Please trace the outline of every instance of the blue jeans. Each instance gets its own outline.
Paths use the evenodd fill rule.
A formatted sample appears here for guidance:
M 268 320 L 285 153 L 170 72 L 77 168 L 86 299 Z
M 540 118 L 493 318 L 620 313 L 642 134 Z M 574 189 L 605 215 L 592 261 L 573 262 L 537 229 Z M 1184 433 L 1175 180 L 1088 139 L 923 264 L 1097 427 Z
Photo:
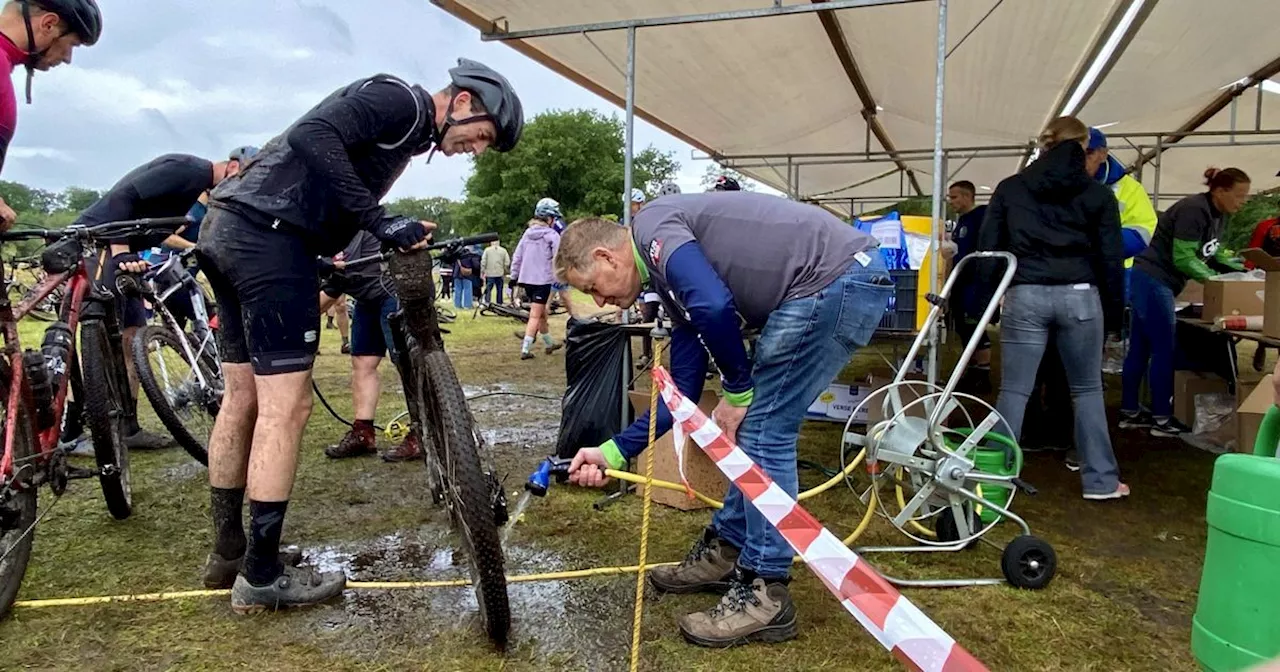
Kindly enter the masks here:
M 754 399 L 737 431 L 737 443 L 779 486 L 794 498 L 798 492 L 796 441 L 806 410 L 850 360 L 856 349 L 866 345 L 885 313 L 893 287 L 880 255 L 872 255 L 873 260 L 866 268 L 856 261 L 845 273 L 815 295 L 785 302 L 771 313 L 758 339 L 753 366 Z M 786 540 L 758 510 L 751 506 L 736 487 L 730 487 L 722 509 L 715 514 L 712 523 L 717 535 L 742 550 L 737 564 L 765 578 L 787 577 L 794 553 Z
M 1085 493 L 1102 494 L 1114 492 L 1119 485 L 1119 474 L 1110 439 L 1104 401 L 1101 370 L 1104 339 L 1104 329 L 1101 303 L 1096 287 L 1075 285 L 1015 285 L 1006 294 L 1001 320 L 1002 381 L 996 407 L 1008 425 L 1002 430 L 1011 437 L 1020 438 L 1025 411 L 1051 332 L 1063 364 L 1074 408 L 1074 435 L 1081 463 L 1082 486 Z
M 455 277 L 453 287 L 453 301 L 456 308 L 465 309 L 471 309 L 473 305 L 472 282 L 472 278 L 466 277 Z
M 500 276 L 486 278 L 484 294 L 486 303 L 503 303 L 504 285 L 504 278 Z M 496 290 L 496 301 L 493 297 L 494 290 Z
M 1172 416 L 1174 353 L 1176 326 L 1173 290 L 1135 267 L 1130 282 L 1130 297 L 1132 316 L 1128 354 L 1125 359 L 1122 376 L 1122 410 L 1135 412 L 1139 410 L 1139 395 L 1143 378 L 1147 379 L 1151 394 L 1152 414 L 1160 419 Z

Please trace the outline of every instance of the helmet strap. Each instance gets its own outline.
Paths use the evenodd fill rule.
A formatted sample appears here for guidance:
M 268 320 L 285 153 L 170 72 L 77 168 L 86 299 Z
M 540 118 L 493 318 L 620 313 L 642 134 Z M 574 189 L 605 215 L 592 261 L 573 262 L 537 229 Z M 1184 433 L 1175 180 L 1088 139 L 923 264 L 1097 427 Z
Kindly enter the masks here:
M 444 124 L 438 128 L 438 138 L 427 159 L 428 164 L 431 158 L 442 143 L 448 130 L 453 127 L 486 121 L 494 121 L 496 127 L 496 122 L 491 115 L 485 114 L 478 114 L 460 121 L 455 119 L 452 115 L 457 94 L 455 93 L 446 109 Z
M 27 105 L 32 103 L 32 85 L 34 74 L 34 67 L 40 55 L 35 49 L 34 33 L 31 21 L 30 4 L 28 1 L 22 1 L 22 10 L 27 38 L 27 56 L 24 64 L 27 72 L 27 76 L 25 86 L 25 93 Z

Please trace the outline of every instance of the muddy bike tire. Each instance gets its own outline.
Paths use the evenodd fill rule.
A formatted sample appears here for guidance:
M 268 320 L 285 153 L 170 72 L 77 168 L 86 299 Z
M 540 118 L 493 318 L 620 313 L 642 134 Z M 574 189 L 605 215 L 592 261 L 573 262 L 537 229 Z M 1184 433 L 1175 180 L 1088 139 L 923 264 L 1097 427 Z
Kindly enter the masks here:
M 157 416 L 179 445 L 193 458 L 203 465 L 208 465 L 207 437 L 201 437 L 188 428 L 165 393 L 154 370 L 149 356 L 153 344 L 172 349 L 181 355 L 183 360 L 192 365 L 185 357 L 182 344 L 171 329 L 156 325 L 148 325 L 137 331 L 132 344 L 132 357 L 139 382 Z M 207 357 L 199 357 L 196 364 L 207 379 L 216 379 L 219 375 Z M 206 408 L 194 403 L 197 412 L 209 415 L 211 419 L 216 418 L 220 405 L 220 400 L 211 407 Z
M 83 401 L 87 424 L 92 438 L 94 451 L 99 471 L 99 481 L 110 514 L 119 521 L 128 518 L 132 511 L 132 499 L 128 451 L 124 441 L 127 409 L 124 395 L 129 395 L 127 376 L 122 357 L 108 335 L 106 325 L 96 320 L 83 323 L 80 329 L 80 355 L 85 396 Z
M 440 480 L 455 529 L 462 540 L 467 557 L 479 607 L 482 624 L 490 639 L 500 648 L 506 645 L 510 629 L 510 611 L 500 533 L 494 514 L 490 481 L 483 467 L 471 417 L 463 391 L 450 360 L 444 351 L 425 353 L 416 350 L 412 356 L 420 390 L 418 394 L 419 414 L 431 436 L 431 445 L 441 469 Z
M 25 534 L 26 530 L 35 522 L 37 514 L 37 487 L 30 486 L 20 493 L 16 493 L 6 501 L 0 503 L 0 557 L 5 558 L 0 561 L 0 620 L 6 616 L 15 600 L 29 563 L 35 530 Z M 5 418 L 4 422 L 16 421 L 13 451 L 15 469 L 31 462 L 23 460 L 35 454 L 37 449 L 30 416 L 24 401 L 20 400 L 16 419 Z M 0 371 L 0 406 L 6 407 L 10 380 L 8 367 L 4 366 Z M 0 425 L 0 436 L 3 436 L 4 425 Z

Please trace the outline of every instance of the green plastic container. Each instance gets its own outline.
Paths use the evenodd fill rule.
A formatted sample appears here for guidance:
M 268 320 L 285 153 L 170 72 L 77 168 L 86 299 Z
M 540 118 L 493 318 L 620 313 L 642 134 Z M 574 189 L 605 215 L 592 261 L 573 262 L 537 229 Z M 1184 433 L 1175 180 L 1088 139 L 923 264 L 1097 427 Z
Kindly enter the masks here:
M 996 475 L 1016 475 L 1014 460 L 1006 449 L 993 449 L 977 448 L 973 454 L 975 468 L 981 472 Z M 986 484 L 982 484 L 977 487 L 977 493 L 985 499 L 1007 509 L 1012 496 L 1012 489 L 1008 487 Z M 992 509 L 978 505 L 978 516 L 984 524 L 989 524 L 997 520 L 1000 516 Z
M 1253 455 L 1229 454 L 1217 458 L 1207 505 L 1208 538 L 1196 612 L 1193 620 L 1192 650 L 1203 671 L 1228 672 L 1247 669 L 1280 655 L 1280 461 L 1274 457 L 1280 433 L 1280 408 L 1272 407 L 1264 416 Z

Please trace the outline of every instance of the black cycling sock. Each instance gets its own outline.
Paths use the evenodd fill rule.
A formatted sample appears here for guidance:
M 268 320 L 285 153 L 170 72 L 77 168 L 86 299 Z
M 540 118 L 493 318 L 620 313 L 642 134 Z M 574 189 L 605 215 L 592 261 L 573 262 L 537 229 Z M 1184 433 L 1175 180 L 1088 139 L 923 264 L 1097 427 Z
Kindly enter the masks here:
M 239 558 L 244 554 L 247 543 L 243 526 L 242 508 L 245 494 L 245 488 L 225 488 L 211 487 L 211 512 L 215 536 L 214 551 L 223 558 L 228 560 Z
M 248 549 L 245 555 L 244 574 L 249 583 L 255 586 L 269 585 L 279 577 L 283 570 L 278 558 L 280 542 L 288 501 L 276 502 L 262 502 L 250 500 L 251 531 Z

